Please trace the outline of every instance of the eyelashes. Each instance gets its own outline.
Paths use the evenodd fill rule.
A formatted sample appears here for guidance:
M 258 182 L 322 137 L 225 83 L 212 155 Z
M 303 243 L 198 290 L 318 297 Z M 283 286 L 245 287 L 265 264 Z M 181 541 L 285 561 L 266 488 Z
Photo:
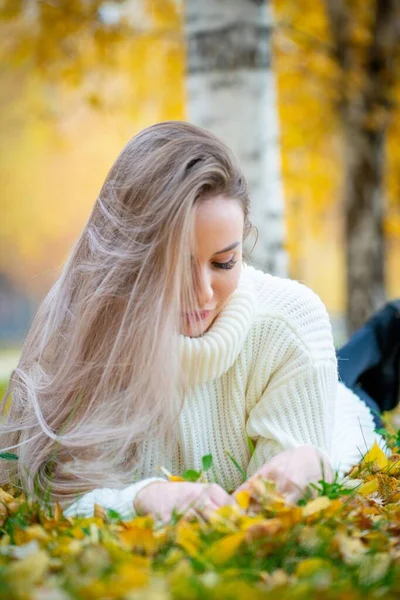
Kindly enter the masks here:
M 220 269 L 227 270 L 232 269 L 237 262 L 237 260 L 231 259 L 229 261 L 222 263 L 218 263 L 216 262 L 212 263 L 215 267 Z
M 225 270 L 229 270 L 233 268 L 236 264 L 238 261 L 233 258 L 225 262 L 211 262 L 212 266 L 218 269 Z M 192 262 L 193 264 L 193 259 Z

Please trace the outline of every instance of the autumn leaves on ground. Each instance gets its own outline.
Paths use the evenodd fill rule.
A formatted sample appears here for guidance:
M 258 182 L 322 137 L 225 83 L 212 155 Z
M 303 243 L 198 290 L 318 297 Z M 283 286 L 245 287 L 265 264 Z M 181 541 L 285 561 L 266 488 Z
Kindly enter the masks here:
M 237 494 L 237 504 L 220 508 L 207 519 L 177 515 L 166 525 L 146 516 L 123 522 L 116 514 L 97 505 L 94 518 L 65 518 L 60 508 L 41 510 L 14 489 L 0 490 L 0 598 L 9 600 L 132 599 L 225 599 L 270 598 L 306 600 L 382 598 L 396 600 L 400 595 L 400 433 L 388 425 L 384 435 L 391 453 L 387 456 L 375 444 L 345 478 L 329 484 L 322 480 L 295 505 L 286 504 L 270 481 L 255 481 L 251 491 Z M 187 474 L 193 479 L 194 471 Z

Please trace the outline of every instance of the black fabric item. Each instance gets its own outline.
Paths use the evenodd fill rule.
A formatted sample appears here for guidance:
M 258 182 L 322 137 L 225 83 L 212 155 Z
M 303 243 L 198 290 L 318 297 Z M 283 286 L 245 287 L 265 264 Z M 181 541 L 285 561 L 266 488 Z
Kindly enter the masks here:
M 376 429 L 383 428 L 383 423 L 381 417 L 381 410 L 377 403 L 359 386 L 357 385 L 351 389 L 352 391 L 357 394 L 360 398 L 371 410 L 375 426 Z
M 356 331 L 345 345 L 337 351 L 339 377 L 343 383 L 361 397 L 360 389 L 364 391 L 366 395 L 377 404 L 382 412 L 394 409 L 399 402 L 400 376 L 400 299 L 388 303 L 370 318 L 363 327 Z

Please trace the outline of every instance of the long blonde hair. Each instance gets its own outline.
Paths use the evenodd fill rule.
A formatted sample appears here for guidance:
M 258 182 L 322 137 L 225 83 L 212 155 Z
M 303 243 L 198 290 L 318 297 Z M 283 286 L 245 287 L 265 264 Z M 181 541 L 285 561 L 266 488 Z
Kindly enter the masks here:
M 19 458 L 16 462 L 0 461 L 0 485 L 15 478 L 28 494 L 39 495 L 50 489 L 50 499 L 64 502 L 76 494 L 98 487 L 120 487 L 132 482 L 144 441 L 151 436 L 164 436 L 168 444 L 174 444 L 174 424 L 181 408 L 182 395 L 178 393 L 181 378 L 178 329 L 183 298 L 189 298 L 190 306 L 194 305 L 193 279 L 190 253 L 193 247 L 193 209 L 202 199 L 220 194 L 242 204 L 245 220 L 245 238 L 251 229 L 247 184 L 233 154 L 219 139 L 206 130 L 182 121 L 167 121 L 150 126 L 132 138 L 119 155 L 107 176 L 86 225 L 72 249 L 59 277 L 37 310 L 24 342 L 19 362 L 10 379 L 3 405 L 10 399 L 8 413 L 0 429 L 0 448 L 16 452 Z

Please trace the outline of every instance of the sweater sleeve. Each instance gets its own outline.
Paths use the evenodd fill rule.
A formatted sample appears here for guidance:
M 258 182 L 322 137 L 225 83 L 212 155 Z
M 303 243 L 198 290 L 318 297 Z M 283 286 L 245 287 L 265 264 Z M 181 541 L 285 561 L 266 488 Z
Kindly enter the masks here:
M 97 504 L 107 509 L 111 509 L 119 514 L 123 520 L 128 520 L 137 516 L 134 507 L 134 500 L 139 491 L 149 484 L 155 481 L 166 481 L 165 478 L 155 477 L 150 477 L 134 483 L 122 489 L 102 488 L 95 489 L 85 494 L 68 507 L 64 512 L 65 516 L 70 517 L 89 517 L 93 516 L 94 510 L 94 505 Z
M 325 307 L 317 295 L 307 287 L 297 282 L 291 282 L 280 311 L 271 318 L 264 320 L 264 327 L 268 326 L 267 347 L 262 349 L 262 355 L 256 375 L 260 381 L 258 388 L 263 390 L 249 413 L 246 428 L 248 436 L 256 441 L 255 450 L 248 465 L 247 476 L 251 475 L 266 462 L 281 451 L 303 445 L 311 445 L 318 449 L 332 465 L 332 444 L 335 416 L 335 403 L 338 380 L 337 371 L 337 363 L 329 318 Z

